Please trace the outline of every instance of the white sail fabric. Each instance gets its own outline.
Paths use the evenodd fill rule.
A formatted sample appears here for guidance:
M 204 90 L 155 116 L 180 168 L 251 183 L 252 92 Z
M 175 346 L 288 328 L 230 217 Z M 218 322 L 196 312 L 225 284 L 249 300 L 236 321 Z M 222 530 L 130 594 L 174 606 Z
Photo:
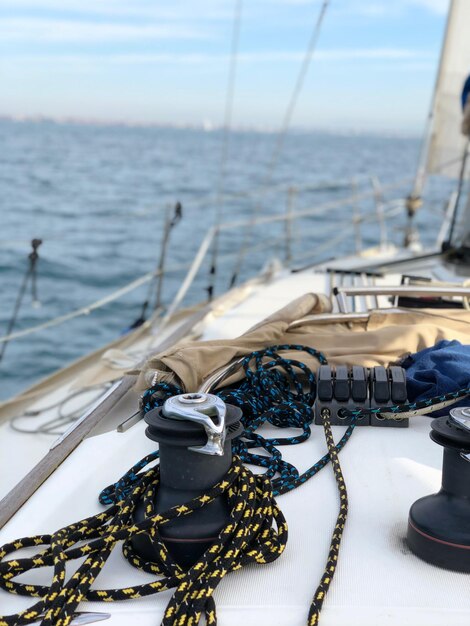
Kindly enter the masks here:
M 466 141 L 461 132 L 462 113 L 461 100 L 462 89 L 466 79 L 470 73 L 470 0 L 452 0 L 450 7 L 446 34 L 437 81 L 433 110 L 432 132 L 428 157 L 427 172 L 454 177 L 459 177 L 462 156 L 465 149 Z

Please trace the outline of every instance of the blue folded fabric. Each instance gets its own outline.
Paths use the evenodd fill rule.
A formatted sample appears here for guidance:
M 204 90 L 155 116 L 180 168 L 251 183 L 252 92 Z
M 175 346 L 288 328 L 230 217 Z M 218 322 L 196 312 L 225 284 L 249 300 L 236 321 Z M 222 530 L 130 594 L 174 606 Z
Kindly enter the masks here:
M 411 402 L 423 400 L 454 391 L 470 386 L 470 345 L 464 345 L 457 341 L 442 340 L 434 346 L 423 350 L 407 357 L 402 364 L 406 371 L 408 397 Z M 468 397 L 464 399 L 452 406 L 470 405 Z M 445 414 L 449 411 L 445 409 L 440 412 L 435 412 L 434 415 Z

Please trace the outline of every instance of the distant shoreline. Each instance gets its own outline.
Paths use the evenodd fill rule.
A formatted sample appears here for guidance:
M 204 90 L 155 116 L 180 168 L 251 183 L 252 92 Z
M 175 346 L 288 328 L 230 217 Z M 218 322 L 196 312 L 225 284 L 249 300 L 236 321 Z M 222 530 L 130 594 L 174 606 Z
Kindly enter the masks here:
M 44 116 L 40 115 L 32 116 L 16 116 L 0 114 L 0 122 L 5 122 L 19 124 L 48 124 L 62 126 L 70 126 L 141 129 L 154 129 L 183 131 L 212 132 L 216 133 L 223 130 L 223 126 L 209 122 L 203 122 L 199 124 L 182 123 L 182 124 L 151 122 L 143 122 L 114 119 L 106 120 L 89 118 L 61 117 Z M 289 130 L 289 134 L 316 134 L 336 136 L 367 136 L 389 138 L 417 139 L 421 137 L 421 133 L 408 131 L 398 131 L 387 129 L 337 128 L 292 126 Z M 244 133 L 275 134 L 280 130 L 275 127 L 264 127 L 244 125 L 231 127 L 231 132 Z

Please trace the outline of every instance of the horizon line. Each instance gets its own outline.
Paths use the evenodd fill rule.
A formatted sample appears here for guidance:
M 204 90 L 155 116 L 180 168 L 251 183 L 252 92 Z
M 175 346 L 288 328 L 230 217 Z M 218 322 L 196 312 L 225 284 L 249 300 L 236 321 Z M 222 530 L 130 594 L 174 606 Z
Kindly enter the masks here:
M 6 113 L 0 113 L 0 121 L 4 121 L 16 123 L 50 123 L 60 125 L 94 127 L 147 128 L 181 130 L 194 130 L 208 132 L 219 132 L 225 129 L 224 125 L 210 120 L 204 120 L 200 122 L 166 122 L 123 119 L 108 119 L 89 117 L 65 116 L 59 116 L 40 114 L 17 115 Z M 412 131 L 404 127 L 402 129 L 382 128 L 368 128 L 357 125 L 346 126 L 339 129 L 337 125 L 331 126 L 308 126 L 299 124 L 291 126 L 289 130 L 295 133 L 301 132 L 312 133 L 322 133 L 332 135 L 352 135 L 357 134 L 381 136 L 390 136 L 412 138 L 421 138 L 422 132 Z M 279 127 L 255 124 L 238 124 L 228 128 L 232 132 L 254 132 L 264 134 L 275 134 L 279 132 Z

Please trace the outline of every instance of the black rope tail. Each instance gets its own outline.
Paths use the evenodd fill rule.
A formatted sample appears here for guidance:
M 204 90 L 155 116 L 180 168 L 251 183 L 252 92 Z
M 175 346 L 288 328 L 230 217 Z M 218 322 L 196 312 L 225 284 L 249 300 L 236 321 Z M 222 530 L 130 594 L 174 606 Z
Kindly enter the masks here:
M 6 336 L 10 335 L 15 327 L 23 299 L 30 280 L 31 280 L 31 291 L 33 303 L 34 304 L 38 303 L 37 288 L 37 263 L 39 258 L 38 249 L 42 242 L 42 240 L 36 238 L 31 241 L 32 250 L 28 256 L 28 266 L 24 275 L 15 303 L 11 317 L 6 330 Z M 0 364 L 2 361 L 9 341 L 7 338 L 2 344 L 0 351 Z

